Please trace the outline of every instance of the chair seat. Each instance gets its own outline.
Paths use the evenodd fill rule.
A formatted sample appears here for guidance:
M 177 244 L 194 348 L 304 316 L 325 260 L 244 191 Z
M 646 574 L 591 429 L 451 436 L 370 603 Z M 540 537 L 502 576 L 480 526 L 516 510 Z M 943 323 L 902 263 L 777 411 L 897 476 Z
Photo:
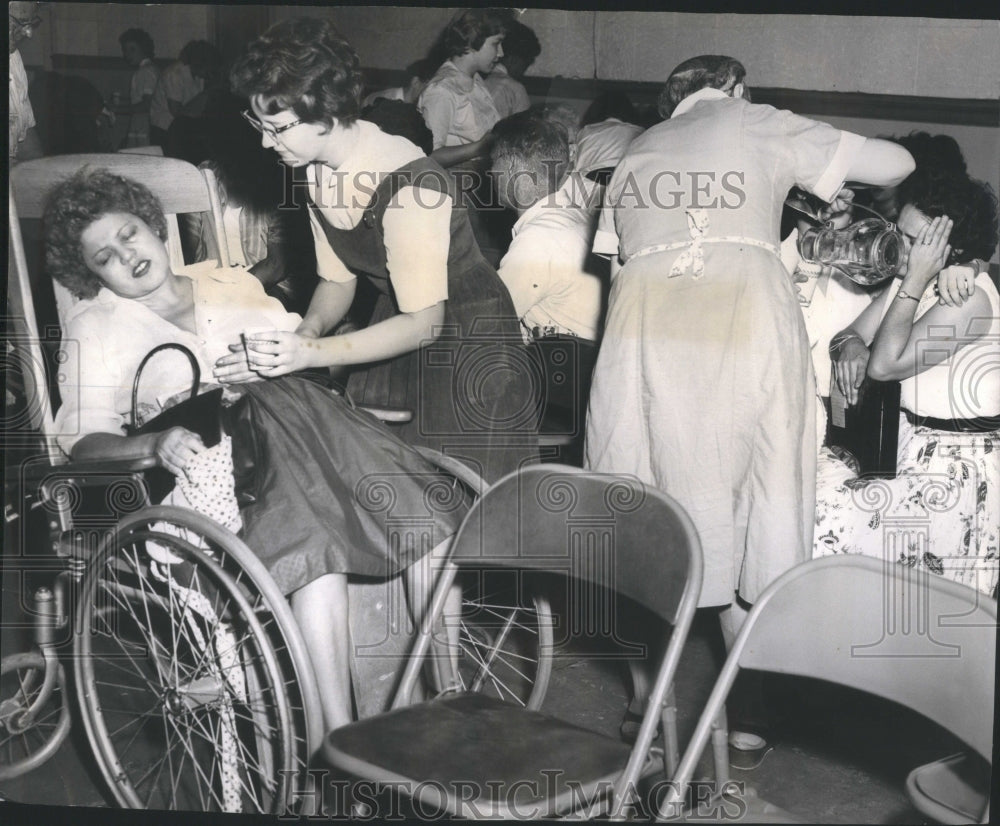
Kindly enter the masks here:
M 961 824 L 980 821 L 989 799 L 989 774 L 981 777 L 966 754 L 959 753 L 916 768 L 908 775 L 906 785 L 911 801 L 919 811 L 945 824 Z
M 549 817 L 590 801 L 596 789 L 608 790 L 628 759 L 630 747 L 617 740 L 477 693 L 449 696 L 433 702 L 412 706 L 334 730 L 324 740 L 324 756 L 335 766 L 354 775 L 375 779 L 379 782 L 405 784 L 407 793 L 422 802 L 467 817 L 499 817 L 515 819 Z

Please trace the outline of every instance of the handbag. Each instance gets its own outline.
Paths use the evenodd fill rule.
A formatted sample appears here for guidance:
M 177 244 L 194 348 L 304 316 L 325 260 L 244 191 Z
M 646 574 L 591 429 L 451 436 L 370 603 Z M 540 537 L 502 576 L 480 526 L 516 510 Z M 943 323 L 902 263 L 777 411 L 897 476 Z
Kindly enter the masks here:
M 197 434 L 206 447 L 213 447 L 220 442 L 223 431 L 222 401 L 223 391 L 222 387 L 198 394 L 201 375 L 197 359 L 190 349 L 179 343 L 165 343 L 151 349 L 139 364 L 133 382 L 131 402 L 131 420 L 133 424 L 128 430 L 129 435 L 140 435 L 165 431 L 173 427 L 182 427 Z M 151 357 L 165 349 L 175 349 L 185 354 L 192 368 L 193 378 L 189 398 L 167 409 L 139 427 L 134 424 L 138 420 L 138 394 L 142 372 Z
M 866 379 L 860 390 L 857 406 L 847 406 L 836 385 L 836 380 L 831 380 L 831 397 L 826 400 L 828 416 L 827 444 L 847 449 L 857 460 L 861 476 L 891 479 L 896 477 L 901 386 L 898 381 L 882 382 Z

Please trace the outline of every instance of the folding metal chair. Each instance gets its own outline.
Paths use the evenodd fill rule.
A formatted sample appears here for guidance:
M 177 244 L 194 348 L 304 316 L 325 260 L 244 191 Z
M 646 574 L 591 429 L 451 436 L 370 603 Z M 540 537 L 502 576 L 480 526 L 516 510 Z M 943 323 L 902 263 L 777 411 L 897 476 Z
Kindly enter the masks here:
M 677 819 L 696 765 L 709 739 L 725 744 L 724 702 L 741 667 L 822 679 L 883 697 L 922 714 L 954 734 L 989 763 L 992 755 L 997 604 L 984 594 L 929 573 L 857 555 L 841 555 L 806 562 L 787 572 L 769 587 L 754 606 L 738 636 L 700 718 L 660 812 L 663 817 Z M 802 818 L 748 796 L 747 822 L 803 822 Z M 727 776 L 717 776 L 717 794 L 726 791 Z M 703 819 L 707 814 L 700 810 L 690 819 Z M 986 812 L 978 812 L 975 819 L 987 817 Z
M 666 703 L 701 588 L 702 566 L 700 545 L 691 520 L 671 498 L 628 477 L 590 473 L 563 465 L 535 465 L 510 474 L 490 488 L 468 514 L 455 539 L 451 563 L 440 580 L 392 711 L 329 733 L 322 751 L 331 764 L 358 777 L 391 784 L 427 808 L 436 806 L 462 817 L 540 818 L 569 813 L 595 815 L 604 809 L 620 818 L 632 803 L 639 779 L 663 766 L 650 747 L 659 723 L 665 724 L 667 773 L 676 766 L 674 716 Z M 674 626 L 670 641 L 661 661 L 642 725 L 634 747 L 550 716 L 477 694 L 445 694 L 430 702 L 407 706 L 428 649 L 433 627 L 458 568 L 556 575 L 568 584 L 569 610 L 589 613 L 608 595 L 624 596 L 613 605 L 625 611 L 632 600 Z

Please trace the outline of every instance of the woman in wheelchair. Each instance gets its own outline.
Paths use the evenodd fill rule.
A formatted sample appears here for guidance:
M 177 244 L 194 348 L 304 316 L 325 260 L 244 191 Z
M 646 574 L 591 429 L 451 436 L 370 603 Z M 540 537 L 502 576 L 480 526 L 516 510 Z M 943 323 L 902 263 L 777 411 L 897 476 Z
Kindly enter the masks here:
M 60 387 L 63 403 L 55 419 L 59 445 L 76 460 L 154 457 L 177 478 L 168 502 L 195 508 L 243 536 L 287 596 L 313 661 L 327 729 L 351 720 L 350 671 L 346 573 L 385 578 L 406 568 L 411 601 L 418 611 L 427 592 L 427 563 L 455 532 L 464 504 L 429 509 L 427 494 L 436 473 L 432 465 L 367 413 L 355 409 L 341 397 L 299 375 L 263 382 L 242 356 L 241 370 L 227 372 L 226 392 L 231 433 L 210 448 L 192 431 L 178 425 L 160 432 L 129 435 L 128 429 L 162 411 L 191 388 L 191 366 L 182 354 L 170 349 L 153 357 L 138 390 L 138 421 L 132 421 L 133 377 L 150 349 L 166 343 L 184 344 L 196 357 L 203 375 L 209 375 L 218 360 L 242 349 L 241 334 L 251 329 L 295 330 L 302 319 L 265 294 L 259 281 L 241 268 L 215 269 L 209 262 L 172 271 L 165 246 L 166 224 L 160 204 L 145 186 L 102 170 L 83 170 L 53 190 L 44 217 L 48 271 L 78 298 L 64 320 L 65 361 Z M 387 497 L 392 499 L 392 516 L 421 515 L 433 540 L 418 544 L 392 541 Z
M 836 382 L 850 404 L 854 404 L 866 375 L 878 381 L 901 381 L 901 396 L 896 479 L 856 480 L 845 464 L 825 450 L 819 464 L 814 557 L 838 553 L 864 553 L 917 567 L 996 596 L 1000 539 L 1000 381 L 1000 296 L 985 266 L 997 245 L 997 201 L 989 187 L 964 175 L 919 168 L 900 187 L 901 209 L 897 225 L 907 239 L 904 270 L 851 324 L 832 339 L 830 350 Z M 892 549 L 891 542 L 906 533 L 906 543 Z M 969 267 L 943 267 L 972 261 Z

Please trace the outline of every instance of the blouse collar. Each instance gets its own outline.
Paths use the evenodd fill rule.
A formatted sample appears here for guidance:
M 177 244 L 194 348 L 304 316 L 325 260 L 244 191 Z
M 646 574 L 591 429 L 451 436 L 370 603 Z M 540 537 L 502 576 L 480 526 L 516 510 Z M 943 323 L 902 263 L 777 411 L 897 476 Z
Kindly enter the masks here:
M 687 112 L 694 107 L 694 105 L 703 100 L 713 100 L 730 97 L 726 93 L 719 89 L 709 87 L 705 87 L 689 95 L 679 102 L 672 113 L 671 118 L 679 116 Z

